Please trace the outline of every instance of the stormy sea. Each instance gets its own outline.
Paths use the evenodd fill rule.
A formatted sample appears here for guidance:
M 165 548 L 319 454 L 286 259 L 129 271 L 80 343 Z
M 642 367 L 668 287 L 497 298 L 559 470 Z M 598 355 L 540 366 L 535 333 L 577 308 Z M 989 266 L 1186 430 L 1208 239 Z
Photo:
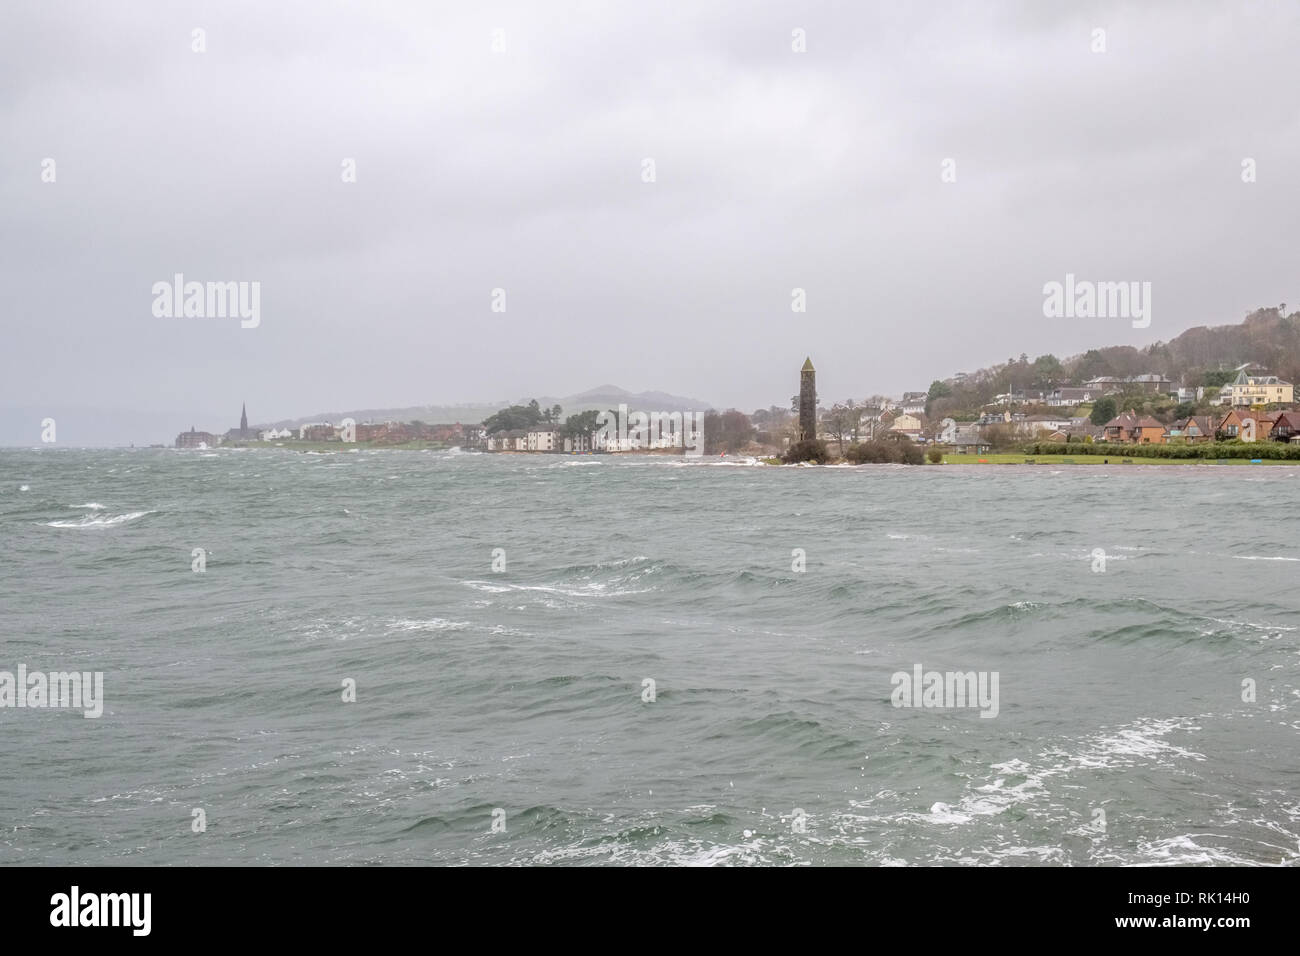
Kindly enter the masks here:
M 1299 466 L 771 466 L 733 459 L 356 450 L 322 455 L 271 448 L 244 450 L 0 450 L 0 671 L 13 676 L 0 692 L 0 863 L 6 864 L 1293 865 L 1300 859 L 1300 587 Z M 103 675 L 99 713 L 29 682 L 55 674 Z

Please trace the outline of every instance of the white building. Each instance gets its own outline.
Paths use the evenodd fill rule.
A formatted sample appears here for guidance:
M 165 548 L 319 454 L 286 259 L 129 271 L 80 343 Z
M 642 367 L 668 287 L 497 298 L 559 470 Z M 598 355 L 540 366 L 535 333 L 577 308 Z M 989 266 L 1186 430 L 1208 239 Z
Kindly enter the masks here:
M 530 451 L 553 452 L 560 446 L 560 434 L 557 428 L 550 426 L 535 426 L 527 430 L 525 441 L 525 448 Z
M 1016 429 L 1022 433 L 1032 435 L 1041 432 L 1052 432 L 1070 427 L 1071 418 L 1064 417 L 1041 415 L 1042 416 L 1029 416 L 1016 423 Z
M 918 414 L 924 414 L 928 397 L 926 392 L 905 392 L 902 399 L 901 406 L 903 413 L 911 415 Z
M 327 429 L 332 436 L 335 425 L 329 422 L 311 422 L 299 426 L 298 435 L 299 439 L 305 439 L 309 430 L 314 429 Z
M 527 450 L 527 433 L 522 430 L 510 430 L 495 433 L 490 435 L 486 438 L 486 447 L 488 451 L 508 451 Z
M 1077 387 L 1063 386 L 1054 389 L 1047 395 L 1046 404 L 1051 407 L 1069 407 L 1093 401 L 1103 396 L 1103 389 L 1096 387 Z

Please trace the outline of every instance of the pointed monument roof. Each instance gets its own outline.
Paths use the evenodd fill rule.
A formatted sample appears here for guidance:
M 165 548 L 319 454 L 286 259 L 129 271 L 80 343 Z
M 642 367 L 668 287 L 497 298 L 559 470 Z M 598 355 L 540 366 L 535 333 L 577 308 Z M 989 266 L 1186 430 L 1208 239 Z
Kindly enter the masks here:
M 807 357 L 801 371 L 805 372 L 810 371 L 815 371 L 812 363 L 810 357 Z

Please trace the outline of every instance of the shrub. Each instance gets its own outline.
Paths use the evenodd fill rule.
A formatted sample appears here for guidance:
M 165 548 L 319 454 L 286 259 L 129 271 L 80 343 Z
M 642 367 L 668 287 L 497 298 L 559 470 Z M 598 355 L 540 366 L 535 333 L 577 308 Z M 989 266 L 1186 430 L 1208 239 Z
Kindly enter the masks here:
M 874 463 L 886 463 L 923 464 L 923 455 L 921 449 L 904 436 L 893 436 L 888 440 L 867 441 L 848 447 L 844 457 L 853 464 Z
M 822 440 L 813 439 L 798 441 L 791 445 L 782 457 L 783 461 L 788 464 L 810 461 L 823 464 L 829 457 L 826 442 Z
M 850 446 L 845 453 L 845 459 L 854 464 L 873 463 L 900 463 L 902 459 L 901 446 L 895 442 L 876 441 L 864 441 Z
M 928 460 L 933 464 L 938 464 L 942 461 L 944 454 L 941 448 L 933 447 L 928 450 L 927 455 Z

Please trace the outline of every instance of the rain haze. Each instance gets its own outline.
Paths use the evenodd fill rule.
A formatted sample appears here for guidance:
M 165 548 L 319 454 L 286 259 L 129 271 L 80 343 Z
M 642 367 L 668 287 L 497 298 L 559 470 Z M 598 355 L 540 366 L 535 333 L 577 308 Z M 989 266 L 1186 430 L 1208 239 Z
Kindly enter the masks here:
M 182 428 L 228 429 L 246 401 L 253 423 L 307 416 L 326 410 L 513 401 L 535 395 L 566 396 L 604 383 L 697 397 L 719 408 L 787 405 L 805 355 L 817 362 L 819 393 L 831 400 L 912 389 L 1022 353 L 1072 355 L 1091 347 L 1164 341 L 1190 327 L 1238 322 L 1251 309 L 1295 299 L 1300 69 L 1293 49 L 1300 7 L 1289 3 L 903 4 L 768 3 L 60 3 L 9 3 L 0 32 L 0 309 L 0 444 L 38 445 L 43 417 L 58 418 L 61 443 L 168 442 Z M 1150 323 L 1045 318 L 1043 286 L 1066 277 L 1151 283 Z M 259 318 L 157 316 L 155 285 L 183 281 L 260 283 Z M 792 311 L 794 289 L 806 295 L 806 311 Z

